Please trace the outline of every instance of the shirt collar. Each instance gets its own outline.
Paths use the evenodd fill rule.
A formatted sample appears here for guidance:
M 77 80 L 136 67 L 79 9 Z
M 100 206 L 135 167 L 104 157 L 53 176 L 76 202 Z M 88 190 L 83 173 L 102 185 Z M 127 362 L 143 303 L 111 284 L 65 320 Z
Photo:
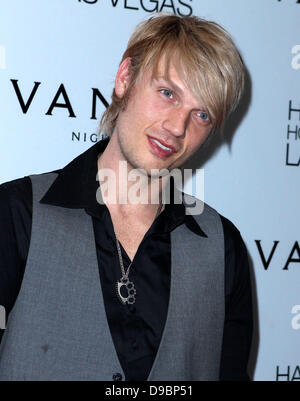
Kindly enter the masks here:
M 99 141 L 83 153 L 78 156 L 63 168 L 57 171 L 58 175 L 46 193 L 40 201 L 40 203 L 70 208 L 84 208 L 89 214 L 99 218 L 106 209 L 106 206 L 98 203 L 96 197 L 96 192 L 99 186 L 99 182 L 96 179 L 98 169 L 97 165 L 97 161 L 99 157 L 105 149 L 109 141 L 109 137 Z M 183 223 L 192 231 L 196 234 L 207 238 L 207 236 L 200 227 L 192 215 L 186 214 L 184 203 L 175 204 L 173 195 L 174 187 L 173 178 L 170 181 L 170 197 L 171 203 L 165 205 L 165 210 L 159 217 L 159 229 L 165 231 L 171 231 L 177 226 Z M 166 218 L 160 218 L 163 214 Z
M 43 203 L 70 208 L 86 208 L 92 206 L 96 200 L 95 195 L 98 183 L 96 180 L 97 168 L 97 160 L 108 144 L 108 139 L 105 139 L 98 142 L 83 153 L 78 156 L 58 172 L 58 176 L 53 183 L 40 202 Z

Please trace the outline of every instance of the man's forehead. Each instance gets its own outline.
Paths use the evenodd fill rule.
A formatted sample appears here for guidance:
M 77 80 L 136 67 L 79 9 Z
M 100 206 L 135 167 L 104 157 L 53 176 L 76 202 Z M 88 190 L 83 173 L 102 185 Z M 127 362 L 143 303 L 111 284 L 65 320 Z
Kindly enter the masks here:
M 196 92 L 195 87 L 191 88 L 186 81 L 186 75 L 187 73 L 182 65 L 179 68 L 177 60 L 166 62 L 164 59 L 159 61 L 156 70 L 152 65 L 148 70 L 144 72 L 146 80 L 150 79 L 152 83 L 164 83 L 168 85 L 170 89 L 174 90 L 180 95 L 184 95 L 188 93 L 193 97 L 198 104 L 199 108 L 206 110 L 203 100 L 200 94 Z
M 164 81 L 175 87 L 180 91 L 182 91 L 185 89 L 189 89 L 185 81 L 185 74 L 183 68 L 179 68 L 177 64 L 171 60 L 171 61 L 166 62 L 165 57 L 157 63 L 157 65 L 153 64 L 143 71 L 142 70 L 141 78 L 146 80 L 150 79 L 152 81 Z
M 181 80 L 184 72 L 184 68 L 180 62 L 179 62 L 178 58 L 171 55 L 169 56 L 171 57 L 164 56 L 157 62 L 151 67 L 152 71 L 152 76 L 157 78 L 157 77 L 161 78 L 168 79 L 172 76 L 178 77 Z

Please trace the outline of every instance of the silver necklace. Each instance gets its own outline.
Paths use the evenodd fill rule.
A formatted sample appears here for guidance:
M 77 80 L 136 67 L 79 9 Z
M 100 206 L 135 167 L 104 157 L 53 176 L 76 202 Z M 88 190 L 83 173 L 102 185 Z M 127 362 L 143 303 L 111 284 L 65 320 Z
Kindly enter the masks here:
M 122 304 L 134 304 L 136 300 L 136 291 L 135 286 L 133 282 L 129 280 L 129 274 L 131 266 L 133 262 L 133 260 L 132 260 L 127 269 L 127 271 L 125 271 L 123 260 L 121 252 L 120 245 L 113 227 L 113 229 L 116 241 L 116 243 L 118 254 L 120 266 L 121 267 L 122 277 L 117 281 L 116 286 L 116 290 L 118 297 Z M 121 288 L 124 286 L 127 292 L 127 296 L 123 296 L 121 293 Z M 157 218 L 157 217 L 160 213 L 162 211 L 163 203 L 162 203 L 158 209 L 155 219 Z

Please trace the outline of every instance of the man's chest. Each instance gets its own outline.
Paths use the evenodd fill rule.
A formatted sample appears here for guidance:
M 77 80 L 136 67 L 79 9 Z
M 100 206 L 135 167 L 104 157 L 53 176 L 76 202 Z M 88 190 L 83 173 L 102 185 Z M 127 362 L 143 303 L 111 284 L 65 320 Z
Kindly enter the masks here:
M 112 219 L 114 231 L 117 238 L 123 247 L 130 259 L 132 261 L 145 235 L 149 228 L 149 227 L 141 224 L 136 220 L 130 220 Z

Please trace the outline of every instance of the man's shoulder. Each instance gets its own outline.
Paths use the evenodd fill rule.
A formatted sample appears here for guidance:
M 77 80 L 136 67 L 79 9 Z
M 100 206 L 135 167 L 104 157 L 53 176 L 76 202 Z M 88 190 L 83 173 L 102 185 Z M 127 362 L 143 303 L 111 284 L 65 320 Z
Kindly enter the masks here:
M 223 215 L 219 214 L 220 219 L 221 219 L 224 231 L 225 232 L 229 234 L 233 237 L 237 237 L 241 236 L 240 231 L 234 223 Z
M 230 219 L 219 213 L 216 209 L 209 205 L 205 203 L 205 208 L 207 209 L 207 213 L 213 213 L 217 215 L 220 220 L 221 221 L 224 235 L 225 242 L 229 243 L 230 242 L 243 242 L 240 231 L 237 227 Z
M 15 179 L 0 184 L 0 204 L 2 208 L 4 204 L 10 204 L 19 201 L 26 200 L 32 196 L 32 192 L 31 183 L 29 176 L 24 177 Z
M 191 213 L 196 220 L 201 224 L 201 222 L 205 217 L 212 216 L 216 219 L 220 221 L 223 229 L 224 235 L 227 239 L 236 240 L 240 241 L 241 237 L 240 231 L 232 221 L 218 212 L 218 210 L 212 206 L 196 197 L 183 192 L 185 202 L 191 207 L 198 208 L 201 212 L 199 214 L 195 213 Z M 191 212 L 194 209 L 190 208 Z
M 16 257 L 22 254 L 23 249 L 30 232 L 32 211 L 32 191 L 30 178 L 26 176 L 26 177 L 15 179 L 5 182 L 0 185 L 0 218 L 1 240 L 2 252 L 7 246 L 7 250 L 11 248 Z M 17 248 L 13 249 L 15 245 Z
M 28 204 L 32 199 L 32 182 L 29 175 L 19 178 L 4 182 L 4 183 L 0 184 L 0 207 L 4 207 L 4 205 L 16 206 L 21 203 L 24 204 Z M 55 171 L 41 173 L 39 174 L 33 174 L 37 177 L 42 177 L 54 173 L 59 174 L 60 170 L 53 170 Z

